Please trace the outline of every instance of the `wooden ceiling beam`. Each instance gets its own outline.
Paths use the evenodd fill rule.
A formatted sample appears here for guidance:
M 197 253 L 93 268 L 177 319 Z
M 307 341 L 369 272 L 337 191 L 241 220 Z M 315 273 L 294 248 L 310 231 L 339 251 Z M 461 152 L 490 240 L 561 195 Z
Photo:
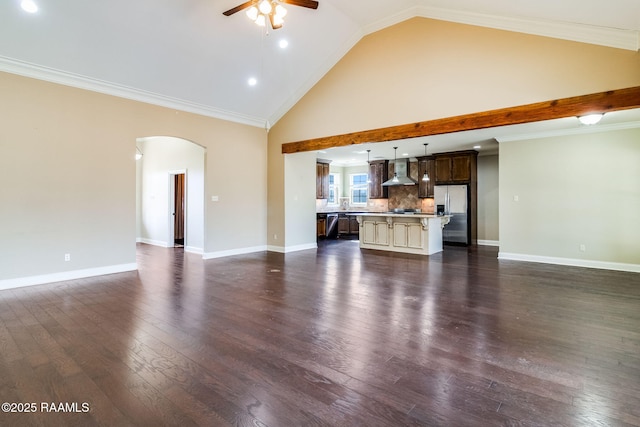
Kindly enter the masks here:
M 282 154 L 321 150 L 333 147 L 353 145 L 374 142 L 380 142 L 443 134 L 502 126 L 542 121 L 575 116 L 580 116 L 592 113 L 605 113 L 613 111 L 636 108 L 640 108 L 640 86 L 548 101 L 482 112 L 376 129 L 318 138 L 295 142 L 286 143 L 282 145 Z

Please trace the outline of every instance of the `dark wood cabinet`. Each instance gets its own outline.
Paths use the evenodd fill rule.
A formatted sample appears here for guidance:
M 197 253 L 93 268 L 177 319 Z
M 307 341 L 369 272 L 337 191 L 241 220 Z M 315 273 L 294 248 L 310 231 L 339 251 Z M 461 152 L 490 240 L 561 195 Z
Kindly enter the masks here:
M 338 233 L 341 234 L 348 234 L 349 232 L 349 218 L 343 215 L 340 215 L 338 219 Z
M 450 184 L 460 184 L 469 183 L 472 178 L 473 165 L 475 164 L 477 156 L 477 151 L 466 151 L 446 154 L 439 154 L 435 156 L 435 185 Z
M 389 160 L 380 160 L 378 161 L 371 161 L 369 164 L 369 177 L 370 181 L 368 190 L 368 199 L 384 199 L 388 198 L 388 188 L 381 185 L 388 179 L 388 168 Z
M 329 163 L 323 162 L 316 162 L 316 199 L 329 199 L 329 172 L 330 168 Z
M 349 222 L 349 233 L 352 234 L 359 234 L 359 224 L 356 218 L 357 217 L 350 217 Z
M 326 235 L 327 216 L 324 214 L 318 214 L 317 217 L 317 237 L 325 237 Z
M 431 156 L 426 156 L 422 157 L 418 157 L 418 198 L 434 198 L 435 173 L 435 159 Z M 426 172 L 429 178 L 429 181 L 422 181 L 422 177 L 424 176 L 425 172 Z
M 348 234 L 355 235 L 359 234 L 359 225 L 355 216 L 349 216 L 345 214 L 339 214 L 338 219 L 338 234 Z

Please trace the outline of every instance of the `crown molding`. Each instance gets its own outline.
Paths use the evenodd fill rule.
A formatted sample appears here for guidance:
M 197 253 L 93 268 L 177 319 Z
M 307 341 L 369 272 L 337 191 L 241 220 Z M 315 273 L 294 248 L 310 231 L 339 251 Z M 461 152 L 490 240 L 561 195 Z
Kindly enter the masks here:
M 640 50 L 640 31 L 619 29 L 581 24 L 500 16 L 450 9 L 422 6 L 415 6 L 375 22 L 363 28 L 364 34 L 369 34 L 414 17 L 421 17 L 459 23 L 548 37 L 585 43 L 636 51 Z
M 578 128 L 551 130 L 553 131 L 546 131 L 500 137 L 495 138 L 498 143 L 503 143 L 546 138 L 588 134 L 640 128 L 640 121 L 632 121 L 634 122 L 617 123 L 613 124 L 591 125 L 582 125 Z
M 84 76 L 26 62 L 7 57 L 0 56 L 0 71 L 77 88 L 119 97 L 132 100 L 210 117 L 257 127 L 264 128 L 266 120 L 261 118 L 240 114 L 155 93 L 112 83 Z
M 635 51 L 640 50 L 640 31 L 634 30 L 627 30 L 573 23 L 498 16 L 457 10 L 429 7 L 417 7 L 417 16 L 485 27 L 561 39 Z

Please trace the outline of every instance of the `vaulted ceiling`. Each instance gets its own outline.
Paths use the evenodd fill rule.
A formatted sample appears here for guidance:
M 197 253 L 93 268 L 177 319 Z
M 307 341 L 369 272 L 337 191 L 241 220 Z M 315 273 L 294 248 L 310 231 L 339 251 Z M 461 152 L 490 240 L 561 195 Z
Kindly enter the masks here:
M 40 10 L 32 15 L 20 9 L 20 0 L 9 0 L 0 3 L 0 70 L 34 77 L 257 126 L 268 127 L 281 117 L 355 44 L 365 35 L 415 16 L 421 16 L 586 42 L 638 51 L 640 36 L 640 2 L 636 0 L 539 0 L 535 1 L 491 0 L 320 0 L 317 11 L 290 5 L 283 29 L 266 32 L 255 25 L 241 12 L 226 18 L 221 12 L 240 4 L 242 0 L 113 0 L 107 1 L 35 0 Z M 288 40 L 286 49 L 279 46 L 280 40 Z M 253 77 L 258 82 L 251 87 L 247 81 Z

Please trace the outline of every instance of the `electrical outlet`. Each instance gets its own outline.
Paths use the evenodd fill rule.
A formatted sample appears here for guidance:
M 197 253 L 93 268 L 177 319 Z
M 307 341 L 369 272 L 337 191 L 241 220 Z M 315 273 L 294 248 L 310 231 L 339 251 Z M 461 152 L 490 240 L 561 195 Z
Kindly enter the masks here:
M 277 240 L 278 238 L 277 234 L 274 234 L 273 236 L 274 240 Z
M 586 245 L 584 244 L 580 244 L 579 249 L 582 252 L 586 252 Z
M 71 258 L 69 253 L 65 254 L 64 255 L 64 259 L 66 262 L 70 261 Z
M 519 201 L 519 197 L 518 195 L 514 195 L 513 197 L 513 201 L 517 202 Z

